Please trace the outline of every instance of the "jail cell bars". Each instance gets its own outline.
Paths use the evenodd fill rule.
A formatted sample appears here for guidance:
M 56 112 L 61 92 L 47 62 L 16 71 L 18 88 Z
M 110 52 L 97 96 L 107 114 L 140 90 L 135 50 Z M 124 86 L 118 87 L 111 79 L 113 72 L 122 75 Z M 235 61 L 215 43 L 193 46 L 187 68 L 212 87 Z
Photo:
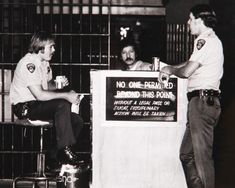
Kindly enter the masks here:
M 195 38 L 194 36 L 190 35 L 190 33 L 188 31 L 187 24 L 167 24 L 167 62 L 171 64 L 177 64 L 183 62 L 184 62 L 189 59 L 191 52 L 192 54 L 193 46 L 193 42 Z
M 17 125 L 14 125 L 10 123 L 6 123 L 4 124 L 0 124 L 0 168 L 0 179 L 11 179 L 21 174 L 36 172 L 37 157 L 37 153 L 39 150 L 39 137 L 40 132 L 39 127 L 35 128 L 28 128 L 26 129 Z M 47 140 L 44 146 L 45 152 L 47 152 L 49 148 L 53 143 L 52 138 L 53 133 L 51 129 L 47 129 L 49 130 L 44 131 L 44 140 Z
M 70 85 L 65 90 L 72 89 L 81 94 L 85 95 L 80 106 L 80 111 L 85 123 L 76 152 L 81 156 L 90 156 L 91 151 L 90 124 L 90 69 L 109 69 L 110 63 L 110 0 L 34 0 L 30 1 L 26 0 L 5 0 L 0 2 L 0 79 L 0 116 L 1 120 L 0 125 L 0 179 L 11 179 L 21 174 L 36 171 L 36 148 L 37 133 L 32 130 L 25 135 L 25 131 L 9 123 L 15 121 L 16 117 L 12 114 L 12 107 L 9 100 L 9 88 L 17 62 L 26 54 L 30 39 L 32 35 L 35 31 L 45 30 L 51 32 L 56 38 L 56 52 L 51 62 L 54 75 L 65 75 L 69 80 Z M 47 152 L 52 134 L 48 134 L 45 139 L 46 148 L 45 152 Z

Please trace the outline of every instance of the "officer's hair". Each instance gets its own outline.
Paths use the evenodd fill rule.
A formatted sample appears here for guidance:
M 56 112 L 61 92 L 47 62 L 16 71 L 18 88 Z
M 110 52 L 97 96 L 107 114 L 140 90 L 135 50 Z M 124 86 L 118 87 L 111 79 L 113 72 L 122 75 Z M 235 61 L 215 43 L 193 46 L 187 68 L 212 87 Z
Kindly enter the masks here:
M 43 53 L 44 51 L 45 45 L 49 42 L 55 43 L 53 42 L 55 42 L 55 38 L 49 33 L 44 31 L 40 31 L 35 33 L 34 34 L 31 39 L 28 51 L 31 53 L 38 53 L 41 49 L 42 51 Z
M 205 26 L 212 28 L 215 28 L 215 26 L 217 22 L 216 14 L 215 13 L 213 9 L 207 4 L 201 4 L 197 5 L 191 8 L 190 11 L 194 16 L 197 20 L 197 18 L 201 18 L 204 22 Z

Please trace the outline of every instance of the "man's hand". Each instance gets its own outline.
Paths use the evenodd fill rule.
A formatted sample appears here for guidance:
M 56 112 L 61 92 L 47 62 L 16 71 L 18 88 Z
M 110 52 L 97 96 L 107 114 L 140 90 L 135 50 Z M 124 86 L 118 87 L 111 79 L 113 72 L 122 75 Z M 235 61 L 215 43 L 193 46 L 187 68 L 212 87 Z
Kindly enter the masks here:
M 170 75 L 172 74 L 171 67 L 172 66 L 167 66 L 163 67 L 160 71 L 162 73 L 164 73 Z
M 80 100 L 79 94 L 73 91 L 69 92 L 67 94 L 67 99 L 70 103 L 74 104 L 72 103 L 77 104 L 81 101 Z
M 70 84 L 69 83 L 69 82 L 67 77 L 65 76 L 56 76 L 56 77 L 55 81 L 54 79 L 55 89 L 62 89 Z
M 69 85 L 69 82 L 67 77 L 63 77 L 62 84 L 63 88 Z
M 166 66 L 162 68 L 159 74 L 158 81 L 165 86 L 168 84 L 169 78 L 171 74 L 170 66 Z

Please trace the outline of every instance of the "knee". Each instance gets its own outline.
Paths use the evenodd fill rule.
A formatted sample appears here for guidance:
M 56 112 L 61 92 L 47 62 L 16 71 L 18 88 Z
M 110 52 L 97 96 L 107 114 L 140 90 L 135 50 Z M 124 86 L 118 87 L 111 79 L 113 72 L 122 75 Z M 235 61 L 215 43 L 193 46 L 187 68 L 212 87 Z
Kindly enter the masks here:
M 71 109 L 71 105 L 69 101 L 68 103 L 68 101 L 63 99 L 59 99 L 58 102 L 57 110 L 58 109 L 59 110 L 63 110 L 68 111 L 66 110 L 70 111 Z

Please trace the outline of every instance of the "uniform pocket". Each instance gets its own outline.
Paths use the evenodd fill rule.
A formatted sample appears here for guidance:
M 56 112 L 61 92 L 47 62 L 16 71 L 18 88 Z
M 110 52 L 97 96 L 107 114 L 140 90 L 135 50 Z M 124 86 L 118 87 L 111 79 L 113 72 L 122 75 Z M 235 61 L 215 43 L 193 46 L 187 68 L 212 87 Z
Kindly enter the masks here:
M 219 97 L 213 97 L 214 103 L 213 105 L 209 105 L 207 102 L 207 97 L 205 97 L 205 99 L 203 101 L 203 116 L 208 123 L 211 124 L 216 125 L 216 124 L 218 121 L 221 111 L 221 107 L 220 102 L 218 98 Z

